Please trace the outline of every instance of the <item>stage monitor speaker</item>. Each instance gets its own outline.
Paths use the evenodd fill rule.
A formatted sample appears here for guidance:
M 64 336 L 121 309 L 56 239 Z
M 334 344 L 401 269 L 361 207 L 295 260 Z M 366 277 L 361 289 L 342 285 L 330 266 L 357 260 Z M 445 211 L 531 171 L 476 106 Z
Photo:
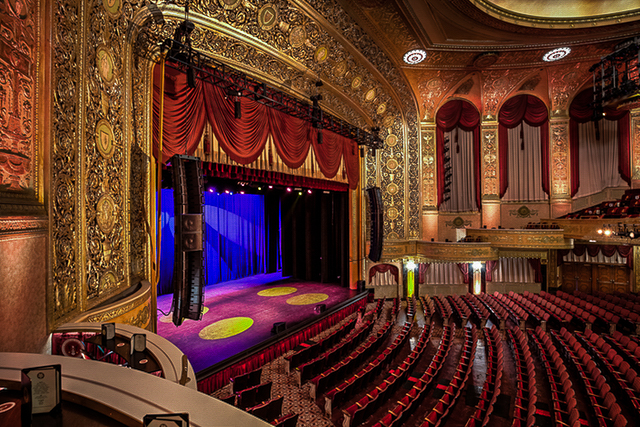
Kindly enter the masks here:
M 369 216 L 370 238 L 370 245 L 368 257 L 372 262 L 378 262 L 381 258 L 383 246 L 383 204 L 380 187 L 371 187 L 366 190 L 367 192 L 369 203 Z
M 314 311 L 316 314 L 320 314 L 326 311 L 326 304 L 319 304 L 314 307 Z
M 174 195 L 174 212 L 175 248 L 173 286 L 174 290 L 173 305 L 173 323 L 178 327 L 185 318 L 195 320 L 200 320 L 202 313 L 204 294 L 203 290 L 206 285 L 206 278 L 204 274 L 204 254 L 203 221 L 204 187 L 201 162 L 199 158 L 188 156 L 175 155 L 170 159 L 173 171 Z
M 284 322 L 274 322 L 273 325 L 271 332 L 271 334 L 278 334 L 284 332 L 286 328 L 286 323 Z
M 357 283 L 357 291 L 360 292 L 364 292 L 365 290 L 365 281 L 363 280 L 358 280 Z

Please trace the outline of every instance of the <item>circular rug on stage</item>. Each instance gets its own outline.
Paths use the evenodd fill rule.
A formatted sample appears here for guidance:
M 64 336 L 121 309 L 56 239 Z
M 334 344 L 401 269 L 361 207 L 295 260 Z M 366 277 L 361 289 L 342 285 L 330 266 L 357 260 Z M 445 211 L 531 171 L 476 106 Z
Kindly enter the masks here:
M 271 297 L 276 296 L 281 296 L 291 294 L 297 291 L 297 289 L 293 287 L 274 287 L 276 288 L 271 288 L 263 290 L 259 292 L 258 293 L 259 296 Z
M 213 323 L 203 328 L 199 333 L 199 337 L 206 340 L 213 340 L 227 338 L 241 333 L 250 328 L 254 323 L 253 319 L 246 317 L 234 317 L 221 320 Z
M 328 294 L 318 293 L 307 293 L 309 294 L 304 294 L 292 297 L 286 300 L 287 304 L 294 305 L 304 305 L 315 304 L 323 301 L 329 298 Z
M 169 314 L 165 316 L 163 314 L 159 319 L 159 321 L 165 323 L 172 323 L 173 320 L 172 313 L 171 311 Z M 209 310 L 209 308 L 205 306 L 202 311 L 203 317 Z M 187 320 L 192 320 L 190 319 L 184 319 Z

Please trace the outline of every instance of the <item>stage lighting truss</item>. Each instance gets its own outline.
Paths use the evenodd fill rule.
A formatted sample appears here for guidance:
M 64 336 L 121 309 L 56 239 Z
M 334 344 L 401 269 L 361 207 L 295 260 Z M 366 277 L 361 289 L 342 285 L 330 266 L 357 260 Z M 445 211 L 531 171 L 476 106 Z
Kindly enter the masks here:
M 266 84 L 252 79 L 242 72 L 232 68 L 209 55 L 193 48 L 191 44 L 190 35 L 196 26 L 190 21 L 186 20 L 177 27 L 173 38 L 162 40 L 150 30 L 139 32 L 135 52 L 139 56 L 158 63 L 164 57 L 166 66 L 183 71 L 187 74 L 190 86 L 195 86 L 195 79 L 211 83 L 221 88 L 234 101 L 236 118 L 241 119 L 241 98 L 248 98 L 274 109 L 309 122 L 319 131 L 325 129 L 356 141 L 359 146 L 366 146 L 374 150 L 383 148 L 383 140 L 378 136 L 379 128 L 375 127 L 369 132 L 323 111 L 319 103 L 323 96 L 317 93 L 317 88 L 322 86 L 322 82 L 316 82 L 315 94 L 310 99 L 312 103 L 297 99 Z
M 601 58 L 601 61 L 593 65 L 589 71 L 593 73 L 593 105 L 595 113 L 595 120 L 602 119 L 604 107 L 610 105 L 619 105 L 640 102 L 640 96 L 640 37 L 636 37 L 616 46 L 615 51 L 608 55 Z

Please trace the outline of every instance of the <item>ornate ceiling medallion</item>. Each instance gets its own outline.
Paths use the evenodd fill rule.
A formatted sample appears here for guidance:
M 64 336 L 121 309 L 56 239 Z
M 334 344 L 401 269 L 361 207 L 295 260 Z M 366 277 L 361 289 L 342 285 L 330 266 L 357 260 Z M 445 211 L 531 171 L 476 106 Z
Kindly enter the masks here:
M 485 52 L 478 55 L 475 59 L 473 65 L 478 68 L 485 68 L 493 65 L 497 62 L 498 58 L 498 52 Z
M 352 89 L 357 89 L 361 86 L 362 82 L 362 77 L 360 76 L 356 76 L 352 81 L 351 85 Z
M 114 137 L 113 130 L 110 123 L 106 119 L 101 119 L 98 123 L 96 127 L 96 146 L 101 155 L 106 159 L 112 158 L 115 150 Z
M 105 195 L 100 198 L 97 204 L 97 213 L 96 217 L 98 225 L 101 231 L 106 234 L 109 234 L 112 230 L 115 224 L 115 219 L 117 210 L 115 203 L 113 199 L 110 195 Z
M 315 55 L 314 53 L 314 58 L 317 63 L 323 63 L 328 57 L 328 50 L 326 46 L 321 46 L 316 49 Z
M 333 73 L 336 77 L 340 77 L 344 76 L 347 70 L 347 62 L 348 61 L 344 60 L 335 65 L 333 69 Z
M 219 4 L 225 9 L 230 10 L 234 9 L 239 5 L 241 4 L 242 0 L 219 0 Z
M 297 26 L 291 30 L 289 37 L 289 42 L 293 48 L 299 48 L 303 46 L 306 40 L 306 32 L 303 26 Z
M 385 113 L 386 111 L 387 106 L 386 103 L 382 103 L 377 107 L 377 111 L 376 111 L 378 115 L 381 115 Z
M 557 48 L 550 51 L 545 54 L 542 59 L 547 62 L 551 62 L 559 60 L 565 58 L 571 52 L 571 48 L 567 47 L 560 47 L 562 48 Z
M 412 65 L 420 63 L 426 59 L 427 53 L 422 49 L 415 49 L 406 53 L 403 57 L 404 62 L 408 64 Z
M 370 102 L 375 99 L 376 94 L 376 90 L 375 89 L 371 89 L 365 93 L 365 101 Z
M 261 29 L 268 31 L 272 29 L 276 25 L 278 17 L 278 10 L 273 4 L 269 3 L 260 8 L 258 12 L 258 23 Z
M 397 143 L 397 136 L 393 134 L 390 134 L 386 139 L 385 144 L 390 147 L 394 147 Z
M 103 80 L 107 83 L 112 83 L 114 79 L 114 62 L 111 54 L 106 46 L 100 46 L 97 51 L 96 56 L 96 66 L 98 69 Z

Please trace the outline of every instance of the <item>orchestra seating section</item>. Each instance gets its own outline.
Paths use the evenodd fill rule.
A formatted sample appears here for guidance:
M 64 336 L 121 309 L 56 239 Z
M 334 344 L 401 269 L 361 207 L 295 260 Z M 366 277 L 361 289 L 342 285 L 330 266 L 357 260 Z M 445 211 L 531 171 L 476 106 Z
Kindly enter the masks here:
M 428 426 L 509 426 L 518 427 L 549 426 L 575 427 L 584 426 L 615 427 L 640 424 L 640 340 L 637 335 L 640 318 L 640 296 L 633 294 L 542 292 L 538 294 L 528 292 L 503 294 L 425 295 L 406 299 L 380 300 L 369 303 L 367 309 L 351 316 L 285 355 L 276 367 L 264 366 L 270 374 L 266 378 L 262 369 L 237 376 L 215 396 L 272 424 L 281 426 L 312 425 L 353 427 Z

